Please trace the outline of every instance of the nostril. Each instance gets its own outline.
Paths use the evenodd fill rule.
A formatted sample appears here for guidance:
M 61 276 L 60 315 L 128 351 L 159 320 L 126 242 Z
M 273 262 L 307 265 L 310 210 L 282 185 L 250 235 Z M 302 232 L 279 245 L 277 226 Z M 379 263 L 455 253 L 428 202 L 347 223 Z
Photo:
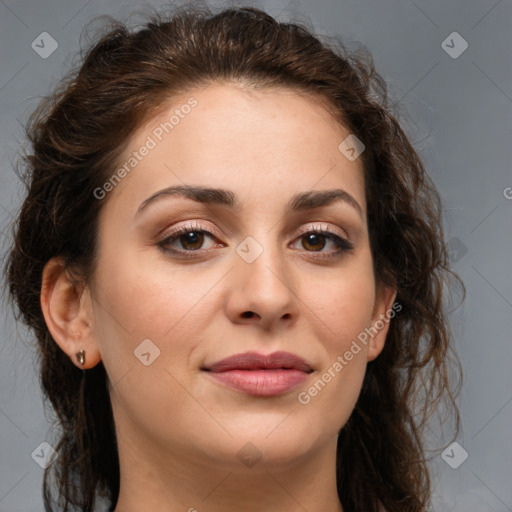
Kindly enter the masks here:
M 249 311 L 245 312 L 244 312 L 242 316 L 245 318 L 250 318 L 252 317 L 254 313 Z

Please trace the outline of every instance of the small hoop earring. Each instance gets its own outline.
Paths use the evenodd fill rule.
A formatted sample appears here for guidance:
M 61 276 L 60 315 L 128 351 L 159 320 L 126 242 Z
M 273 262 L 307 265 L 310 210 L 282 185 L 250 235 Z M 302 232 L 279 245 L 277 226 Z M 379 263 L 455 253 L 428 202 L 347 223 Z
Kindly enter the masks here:
M 85 361 L 85 352 L 82 348 L 80 351 L 76 353 L 76 357 L 78 362 L 80 365 L 84 365 Z

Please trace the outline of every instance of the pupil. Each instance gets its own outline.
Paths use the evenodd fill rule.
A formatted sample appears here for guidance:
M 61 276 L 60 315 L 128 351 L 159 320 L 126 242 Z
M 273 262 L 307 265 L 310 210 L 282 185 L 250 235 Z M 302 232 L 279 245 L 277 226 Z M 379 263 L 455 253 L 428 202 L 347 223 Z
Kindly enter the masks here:
M 193 245 L 198 243 L 199 235 L 198 236 L 197 232 L 190 232 L 182 236 L 186 237 L 185 238 L 185 240 L 184 244 L 191 244 Z
M 312 233 L 306 237 L 307 239 L 307 244 L 310 245 L 314 246 L 318 244 L 319 238 L 321 238 L 321 235 L 316 234 Z M 316 250 L 322 249 L 321 248 L 323 247 L 318 247 L 318 245 Z M 316 244 L 315 242 L 316 240 Z

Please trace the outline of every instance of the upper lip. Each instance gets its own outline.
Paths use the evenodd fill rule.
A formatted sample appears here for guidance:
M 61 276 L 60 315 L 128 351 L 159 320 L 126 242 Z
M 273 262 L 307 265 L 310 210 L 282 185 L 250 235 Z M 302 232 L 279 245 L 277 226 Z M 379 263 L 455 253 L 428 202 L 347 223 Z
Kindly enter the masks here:
M 217 373 L 233 370 L 247 370 L 270 369 L 293 369 L 309 373 L 314 371 L 304 359 L 294 354 L 288 352 L 280 351 L 265 355 L 252 351 L 236 354 L 218 361 L 201 369 Z

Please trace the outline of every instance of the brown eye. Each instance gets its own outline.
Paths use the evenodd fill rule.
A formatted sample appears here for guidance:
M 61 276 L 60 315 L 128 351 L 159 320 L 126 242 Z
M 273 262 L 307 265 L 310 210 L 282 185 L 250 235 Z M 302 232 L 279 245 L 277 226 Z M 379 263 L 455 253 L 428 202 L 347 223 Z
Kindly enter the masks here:
M 319 253 L 319 258 L 332 258 L 341 256 L 344 253 L 354 249 L 353 244 L 348 240 L 326 229 L 326 230 L 315 228 L 307 232 L 303 233 L 298 240 L 302 240 L 301 247 L 308 252 L 314 252 Z M 327 245 L 331 243 L 332 250 L 324 250 Z
M 201 248 L 204 241 L 204 231 L 188 231 L 188 232 L 179 236 L 178 239 L 182 245 L 183 248 L 187 249 L 191 249 L 193 250 Z
M 213 239 L 213 235 L 207 231 L 203 230 L 184 228 L 171 235 L 158 244 L 165 249 L 167 249 L 172 252 L 187 252 L 197 251 L 202 248 L 205 241 L 205 235 Z M 169 246 L 180 244 L 177 248 L 172 248 Z
M 325 235 L 320 234 L 316 233 L 308 233 L 310 234 L 303 235 L 302 239 L 306 241 L 302 244 L 304 248 L 309 249 L 316 251 L 322 250 L 325 246 Z
M 189 224 L 175 230 L 157 244 L 164 252 L 177 256 L 190 257 L 195 256 L 195 253 L 202 253 L 201 249 L 209 249 L 215 246 L 213 242 L 209 247 L 203 248 L 208 237 L 214 242 L 216 237 L 209 231 L 197 224 Z

